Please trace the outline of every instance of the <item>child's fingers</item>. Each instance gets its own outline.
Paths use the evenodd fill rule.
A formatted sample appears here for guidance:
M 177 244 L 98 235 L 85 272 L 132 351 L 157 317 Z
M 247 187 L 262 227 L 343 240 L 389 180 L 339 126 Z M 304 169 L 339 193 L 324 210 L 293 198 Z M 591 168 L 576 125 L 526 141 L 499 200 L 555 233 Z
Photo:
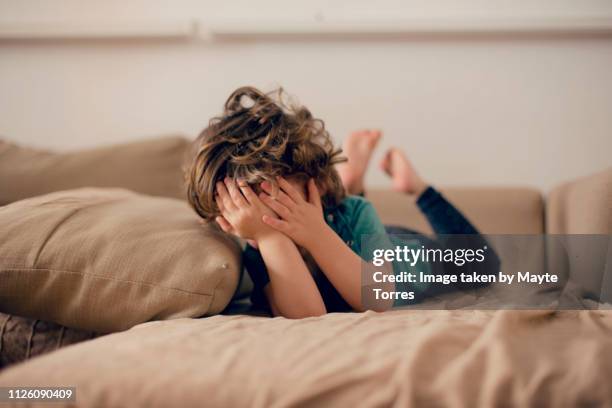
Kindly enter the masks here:
M 226 177 L 224 181 L 230 196 L 232 200 L 237 207 L 243 207 L 247 206 L 247 202 L 238 188 L 234 180 L 230 178 Z
M 285 232 L 288 230 L 288 226 L 289 224 L 285 221 L 278 219 L 272 217 L 267 215 L 262 216 L 262 221 L 266 224 L 275 229 L 281 232 Z
M 218 195 L 215 199 L 217 204 L 217 205 L 221 214 L 215 218 L 215 220 L 222 228 L 225 232 L 230 232 L 225 230 L 221 224 L 220 225 L 219 219 L 222 219 L 229 228 L 231 230 L 233 230 L 233 228 L 230 223 L 229 223 L 225 217 L 225 215 L 227 212 L 227 210 L 223 202 Z
M 273 199 L 281 202 L 285 206 L 291 210 L 296 204 L 286 193 L 281 190 L 276 191 L 276 196 L 274 196 L 274 191 L 272 187 L 268 182 L 265 181 L 261 183 L 261 188 Z
M 227 233 L 231 233 L 232 232 L 232 228 L 228 221 L 223 217 L 221 216 L 217 216 L 215 219 L 215 220 L 222 230 Z
M 241 191 L 243 195 L 250 204 L 257 204 L 259 200 L 257 196 L 253 191 L 251 187 L 247 184 L 243 183 L 244 184 L 239 184 L 240 191 Z
M 321 209 L 322 207 L 320 194 L 315 182 L 313 178 L 310 178 L 308 184 L 308 201 L 316 206 Z
M 274 190 L 270 182 L 266 180 L 264 180 L 264 181 L 260 183 L 260 187 L 269 194 L 273 196 Z
M 216 203 L 219 205 L 219 201 L 221 202 L 224 209 L 224 211 L 235 211 L 236 207 L 233 202 L 226 187 L 224 183 L 220 182 L 217 182 L 216 187 L 218 196 L 220 200 Z
M 277 200 L 275 200 L 271 197 L 265 193 L 261 193 L 259 196 L 262 202 L 270 208 L 277 214 L 283 218 L 287 219 L 290 216 L 291 212 L 289 209 Z
M 218 207 L 220 212 L 222 213 L 226 212 L 226 210 L 222 200 L 218 194 L 215 197 L 215 201 Z
M 294 202 L 299 204 L 299 203 L 303 202 L 303 199 L 299 192 L 285 179 L 282 177 L 278 177 L 277 180 L 281 188 Z

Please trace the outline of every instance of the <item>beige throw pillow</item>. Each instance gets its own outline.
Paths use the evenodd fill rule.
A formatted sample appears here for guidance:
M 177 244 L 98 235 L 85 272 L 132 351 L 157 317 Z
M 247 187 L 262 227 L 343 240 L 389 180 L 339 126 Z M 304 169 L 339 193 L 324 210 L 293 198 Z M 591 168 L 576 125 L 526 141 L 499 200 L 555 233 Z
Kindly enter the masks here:
M 185 202 L 174 199 L 147 196 L 120 189 L 95 189 L 90 188 L 53 193 L 17 202 L 0 208 L 0 312 L 51 321 L 68 327 L 104 333 L 122 330 L 146 321 L 217 314 L 228 304 L 238 284 L 240 267 L 240 249 L 236 242 L 212 226 L 202 225 L 196 215 Z

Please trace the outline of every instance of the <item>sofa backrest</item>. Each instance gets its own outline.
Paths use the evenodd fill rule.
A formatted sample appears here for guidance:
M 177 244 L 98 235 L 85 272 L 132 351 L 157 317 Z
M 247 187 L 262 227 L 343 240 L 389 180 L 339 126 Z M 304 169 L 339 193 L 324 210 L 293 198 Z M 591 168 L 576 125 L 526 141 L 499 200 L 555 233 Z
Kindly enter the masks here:
M 546 206 L 546 218 L 547 232 L 551 234 L 612 234 L 612 167 L 598 173 L 562 184 L 555 188 L 548 194 Z
M 182 165 L 187 151 L 191 144 L 190 140 L 180 135 L 172 135 L 89 149 L 66 152 L 58 152 L 21 146 L 0 139 L 0 206 L 16 201 L 57 191 L 86 187 L 119 187 L 145 194 L 184 199 Z
M 539 234 L 544 233 L 544 204 L 541 193 L 536 190 L 525 188 L 482 187 L 484 188 L 441 188 L 440 190 L 448 200 L 454 204 L 483 234 Z M 416 205 L 414 198 L 388 190 L 377 189 L 369 191 L 367 197 L 371 200 L 385 224 L 402 226 L 426 233 L 433 232 L 426 219 L 421 213 Z

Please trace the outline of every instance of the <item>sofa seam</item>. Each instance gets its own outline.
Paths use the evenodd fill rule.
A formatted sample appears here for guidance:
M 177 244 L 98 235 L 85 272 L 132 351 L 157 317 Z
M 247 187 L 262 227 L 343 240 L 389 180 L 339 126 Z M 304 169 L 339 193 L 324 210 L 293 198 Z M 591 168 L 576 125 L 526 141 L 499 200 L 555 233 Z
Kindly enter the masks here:
M 213 293 L 209 296 L 211 297 L 209 305 L 209 308 L 213 306 L 214 304 L 215 299 L 215 295 L 217 292 L 222 283 L 224 283 L 225 279 L 225 275 L 222 275 L 220 279 L 215 286 L 213 290 Z M 230 297 L 230 301 L 231 303 L 231 299 Z
M 15 268 L 6 268 L 0 269 L 0 274 L 11 271 L 25 271 L 29 272 L 40 271 L 45 271 L 57 273 L 72 274 L 78 275 L 82 277 L 88 277 L 122 283 L 134 284 L 152 287 L 152 288 L 176 291 L 191 295 L 207 297 L 214 296 L 210 293 L 203 293 L 191 291 L 185 289 L 163 286 L 148 282 L 141 281 L 120 279 L 104 276 L 97 274 L 93 274 L 74 271 L 45 268 L 43 268 L 13 267 Z M 216 286 L 214 290 L 216 290 Z

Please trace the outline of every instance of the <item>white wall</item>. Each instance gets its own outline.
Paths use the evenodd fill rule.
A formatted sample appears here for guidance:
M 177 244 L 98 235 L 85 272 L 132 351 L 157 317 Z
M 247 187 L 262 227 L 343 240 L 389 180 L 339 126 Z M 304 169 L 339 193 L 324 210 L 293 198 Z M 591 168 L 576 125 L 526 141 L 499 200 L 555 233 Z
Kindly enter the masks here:
M 386 136 L 376 160 L 386 146 L 397 145 L 406 149 L 424 175 L 439 185 L 529 185 L 546 189 L 559 182 L 602 169 L 612 164 L 612 35 L 593 36 L 442 36 L 370 40 L 311 39 L 214 42 L 192 41 L 0 41 L 0 133 L 19 143 L 63 149 L 85 147 L 176 131 L 195 136 L 211 116 L 219 113 L 224 100 L 235 87 L 249 83 L 267 89 L 280 84 L 325 121 L 338 142 L 353 128 L 382 127 Z M 111 19 L 175 19 L 199 18 L 205 21 L 264 17 L 268 20 L 318 18 L 356 19 L 422 15 L 426 17 L 453 16 L 545 16 L 600 15 L 612 12 L 610 1 L 579 2 L 569 1 L 474 1 L 388 2 L 383 10 L 378 2 L 334 2 L 333 8 L 322 1 L 292 3 L 291 10 L 281 1 L 264 2 L 255 12 L 246 0 L 221 9 L 209 2 L 140 2 L 0 1 L 0 23 L 78 21 L 87 23 Z M 386 183 L 384 176 L 373 169 L 368 182 L 379 185 Z

